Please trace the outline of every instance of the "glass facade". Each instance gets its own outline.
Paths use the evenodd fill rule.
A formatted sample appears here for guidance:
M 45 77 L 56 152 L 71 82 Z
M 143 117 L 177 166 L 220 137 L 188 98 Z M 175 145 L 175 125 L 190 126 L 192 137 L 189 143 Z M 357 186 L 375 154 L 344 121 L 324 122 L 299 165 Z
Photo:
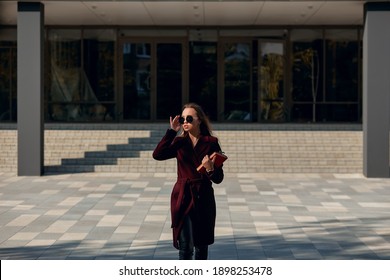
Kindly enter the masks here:
M 169 30 L 147 30 L 83 28 L 46 28 L 45 57 L 45 122 L 121 122 L 166 120 L 169 116 L 180 113 L 182 104 L 188 102 L 198 102 L 213 121 L 230 122 L 265 122 L 319 123 L 349 122 L 356 123 L 361 121 L 361 30 L 357 28 L 312 28 L 229 30 L 189 30 L 185 29 Z M 0 122 L 16 122 L 16 75 L 17 57 L 16 28 L 0 28 Z

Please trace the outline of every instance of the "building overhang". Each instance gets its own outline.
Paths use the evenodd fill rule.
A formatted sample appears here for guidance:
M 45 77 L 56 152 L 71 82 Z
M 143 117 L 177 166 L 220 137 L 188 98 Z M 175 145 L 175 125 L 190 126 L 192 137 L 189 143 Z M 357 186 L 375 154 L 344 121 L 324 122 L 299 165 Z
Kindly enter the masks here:
M 119 26 L 156 27 L 167 26 L 216 27 L 235 27 L 244 26 L 248 27 L 277 26 L 350 25 L 363 25 L 364 15 L 364 3 L 369 2 L 383 2 L 381 1 L 364 1 L 360 0 L 350 1 L 329 0 L 299 1 L 292 0 L 244 1 L 218 0 L 194 1 L 189 0 L 169 1 L 139 1 L 135 0 L 121 1 L 40 1 L 45 6 L 45 26 Z M 0 25 L 17 25 L 17 1 L 0 0 Z

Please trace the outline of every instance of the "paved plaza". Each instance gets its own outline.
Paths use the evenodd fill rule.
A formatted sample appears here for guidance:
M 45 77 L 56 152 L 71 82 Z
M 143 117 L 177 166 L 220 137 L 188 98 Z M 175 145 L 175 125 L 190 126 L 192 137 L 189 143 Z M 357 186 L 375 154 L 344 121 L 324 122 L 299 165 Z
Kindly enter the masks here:
M 285 260 L 298 259 L 390 259 L 390 179 L 368 179 L 360 174 L 235 174 L 226 176 L 222 184 L 214 186 L 217 204 L 216 243 L 210 247 L 209 258 L 216 260 L 231 259 L 281 259 Z M 19 177 L 9 174 L 0 173 L 0 259 L 139 259 L 177 259 L 178 251 L 172 247 L 169 208 L 170 193 L 175 179 L 173 175 L 159 174 L 154 175 L 85 173 L 75 174 L 47 175 L 40 177 Z

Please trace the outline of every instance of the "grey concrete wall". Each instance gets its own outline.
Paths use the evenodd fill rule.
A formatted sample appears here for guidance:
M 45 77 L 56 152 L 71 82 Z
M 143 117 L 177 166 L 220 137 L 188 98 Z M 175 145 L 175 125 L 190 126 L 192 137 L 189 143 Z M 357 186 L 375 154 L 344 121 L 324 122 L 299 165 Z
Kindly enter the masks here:
M 44 54 L 43 50 L 44 42 L 44 11 L 42 3 L 36 3 L 18 2 L 18 9 L 17 32 L 17 100 L 18 111 L 17 115 L 18 133 L 18 176 L 37 176 L 42 175 L 44 162 L 43 111 L 44 111 L 43 105 L 44 83 L 43 75 L 44 63 Z
M 390 111 L 390 9 L 390 5 L 385 5 L 377 3 L 366 4 L 364 33 L 363 44 L 363 172 L 366 177 L 389 177 L 389 133 Z

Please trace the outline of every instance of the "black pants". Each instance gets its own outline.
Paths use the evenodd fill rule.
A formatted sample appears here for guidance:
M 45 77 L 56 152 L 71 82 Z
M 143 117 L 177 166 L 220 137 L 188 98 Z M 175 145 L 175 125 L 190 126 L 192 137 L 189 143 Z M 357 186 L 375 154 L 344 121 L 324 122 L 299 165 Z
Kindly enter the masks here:
M 208 245 L 196 246 L 194 246 L 192 224 L 190 216 L 189 215 L 185 217 L 185 218 L 182 230 L 181 231 L 179 238 L 179 259 L 182 260 L 191 260 L 193 257 L 194 251 L 194 247 L 195 249 L 195 260 L 207 260 L 208 256 Z

